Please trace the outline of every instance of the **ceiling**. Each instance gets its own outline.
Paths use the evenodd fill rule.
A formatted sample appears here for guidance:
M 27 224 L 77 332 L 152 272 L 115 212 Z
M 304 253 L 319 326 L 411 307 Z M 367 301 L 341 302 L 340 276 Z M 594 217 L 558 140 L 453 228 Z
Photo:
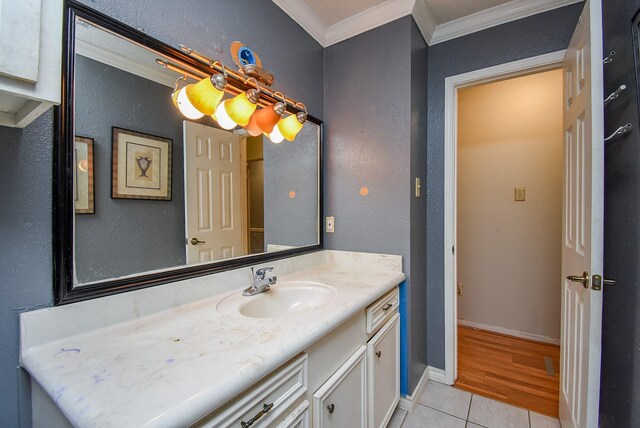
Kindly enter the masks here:
M 404 16 L 412 14 L 426 41 L 431 45 L 522 18 L 582 1 L 583 0 L 271 0 L 291 17 L 323 46 L 326 47 Z

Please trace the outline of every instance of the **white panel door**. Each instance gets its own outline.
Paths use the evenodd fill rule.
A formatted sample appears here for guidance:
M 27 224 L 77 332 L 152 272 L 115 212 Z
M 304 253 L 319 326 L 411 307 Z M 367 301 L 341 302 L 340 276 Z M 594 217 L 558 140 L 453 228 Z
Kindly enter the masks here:
M 563 68 L 565 77 L 564 93 L 564 161 L 563 221 L 561 362 L 560 379 L 560 417 L 563 427 L 598 427 L 602 302 L 602 292 L 591 289 L 591 275 L 602 274 L 603 222 L 603 100 L 601 4 L 599 0 L 591 0 L 586 3 L 565 57 Z
M 241 169 L 240 154 L 240 137 L 230 132 L 184 120 L 185 186 L 185 208 L 187 263 L 196 263 L 239 256 L 243 253 L 242 215 L 240 192 L 240 173 Z

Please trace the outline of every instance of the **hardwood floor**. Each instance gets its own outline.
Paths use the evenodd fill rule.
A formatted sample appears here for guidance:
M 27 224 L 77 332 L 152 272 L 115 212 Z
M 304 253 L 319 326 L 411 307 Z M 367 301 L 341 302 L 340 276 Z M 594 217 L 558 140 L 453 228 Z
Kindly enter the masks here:
M 526 340 L 466 327 L 458 326 L 458 377 L 455 387 L 553 417 L 558 418 L 559 382 L 559 346 Z M 552 359 L 555 376 L 550 376 L 547 372 L 544 357 Z

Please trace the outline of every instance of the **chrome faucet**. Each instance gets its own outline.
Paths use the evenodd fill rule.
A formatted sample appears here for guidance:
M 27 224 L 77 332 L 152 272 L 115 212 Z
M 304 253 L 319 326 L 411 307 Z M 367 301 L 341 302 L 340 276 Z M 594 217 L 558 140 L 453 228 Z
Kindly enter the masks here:
M 253 284 L 249 287 L 243 290 L 243 296 L 252 296 L 269 290 L 271 285 L 275 285 L 277 280 L 276 275 L 267 277 L 267 272 L 272 271 L 274 267 L 268 267 L 257 269 L 254 273 L 254 267 L 251 268 L 253 280 Z

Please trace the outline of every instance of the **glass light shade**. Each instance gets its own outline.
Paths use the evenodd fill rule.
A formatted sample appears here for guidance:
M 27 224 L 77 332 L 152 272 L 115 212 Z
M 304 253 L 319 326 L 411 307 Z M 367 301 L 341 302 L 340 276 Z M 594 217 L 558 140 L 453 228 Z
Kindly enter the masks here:
M 287 141 L 293 141 L 304 125 L 298 120 L 297 115 L 293 114 L 279 121 L 276 127 Z
M 245 127 L 245 129 L 251 136 L 256 137 L 262 134 L 263 131 L 260 128 L 256 122 L 256 115 L 261 111 L 265 109 L 260 109 L 262 110 L 257 110 L 251 117 L 248 124 Z
M 225 92 L 216 88 L 213 84 L 210 78 L 206 78 L 197 83 L 186 86 L 186 94 L 193 107 L 205 115 L 212 115 Z
M 278 103 L 279 105 L 278 107 L 274 104 L 258 110 L 253 114 L 252 118 L 255 122 L 259 129 L 268 134 L 272 132 L 274 127 L 281 119 L 284 111 L 284 107 L 282 103 Z
M 246 93 L 246 92 L 240 94 L 233 98 L 225 101 L 223 104 L 228 117 L 232 119 L 237 125 L 246 126 L 255 110 L 256 110 L 257 104 L 250 101 Z
M 279 127 L 274 127 L 273 131 L 270 133 L 265 133 L 272 143 L 277 144 L 281 143 L 284 139 L 284 137 L 280 132 L 278 128 Z
M 215 113 L 213 117 L 223 129 L 229 130 L 235 128 L 238 124 L 230 118 L 226 111 L 225 104 L 231 100 L 225 100 L 224 102 L 220 103 L 216 109 Z
M 172 94 L 172 98 L 174 103 L 185 117 L 193 120 L 203 118 L 204 114 L 197 110 L 191 103 L 188 98 L 186 93 L 186 89 L 184 87 L 177 91 Z

